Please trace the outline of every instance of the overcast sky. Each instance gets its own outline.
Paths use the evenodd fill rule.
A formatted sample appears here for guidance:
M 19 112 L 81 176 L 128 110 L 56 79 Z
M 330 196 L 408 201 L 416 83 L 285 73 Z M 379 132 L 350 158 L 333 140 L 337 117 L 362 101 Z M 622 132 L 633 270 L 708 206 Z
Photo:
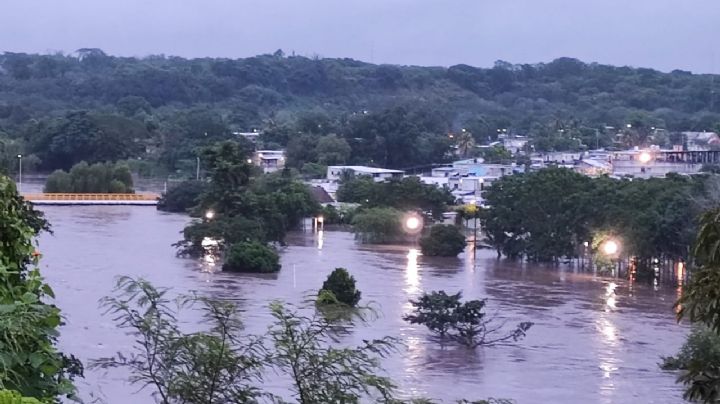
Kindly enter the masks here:
M 0 0 L 0 51 L 44 53 L 59 51 L 70 52 L 83 47 L 98 47 L 111 54 L 129 56 L 161 54 L 189 57 L 245 57 L 282 49 L 287 53 L 328 57 L 347 57 L 380 63 L 448 66 L 461 63 L 490 67 L 496 59 L 519 63 L 546 62 L 561 56 L 575 57 L 584 61 L 657 68 L 664 71 L 676 69 L 720 73 L 720 0 L 344 0 Z

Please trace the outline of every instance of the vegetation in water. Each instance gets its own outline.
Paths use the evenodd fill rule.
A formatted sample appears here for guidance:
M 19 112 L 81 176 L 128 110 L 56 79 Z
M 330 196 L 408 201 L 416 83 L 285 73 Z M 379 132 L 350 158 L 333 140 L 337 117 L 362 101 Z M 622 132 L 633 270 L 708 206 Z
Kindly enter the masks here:
M 449 296 L 443 291 L 434 291 L 429 293 L 424 293 L 418 300 L 410 300 L 414 311 L 403 316 L 404 320 L 412 324 L 425 325 L 429 330 L 443 339 L 452 340 L 470 348 L 475 348 L 479 346 L 488 346 L 509 341 L 517 341 L 525 337 L 526 333 L 532 326 L 533 322 L 522 322 L 509 332 L 501 330 L 505 324 L 485 313 L 486 299 L 461 302 L 462 296 L 461 292 Z
M 693 243 L 697 215 L 718 199 L 717 177 L 695 176 L 691 177 L 669 174 L 667 178 L 637 179 L 614 179 L 606 177 L 591 178 L 564 168 L 548 168 L 534 172 L 506 176 L 493 183 L 483 194 L 487 208 L 480 212 L 481 224 L 488 243 L 499 252 L 510 258 L 524 258 L 535 261 L 557 261 L 564 257 L 577 257 L 586 252 L 584 242 L 590 242 L 600 234 L 612 233 L 621 235 L 622 254 L 627 257 L 634 256 L 644 267 L 654 257 L 677 260 L 687 260 L 690 247 Z
M 338 201 L 343 202 L 358 203 L 364 208 L 389 207 L 403 211 L 416 210 L 427 212 L 436 218 L 440 218 L 450 205 L 454 204 L 454 198 L 448 190 L 429 184 L 423 183 L 419 177 L 412 176 L 399 179 L 390 179 L 379 183 L 367 176 L 359 175 L 344 178 L 337 192 Z
M 401 240 L 403 233 L 401 221 L 403 213 L 393 208 L 378 208 L 365 209 L 357 212 L 352 219 L 353 230 L 359 239 L 364 243 L 376 244 L 391 243 Z
M 39 257 L 33 240 L 40 231 L 50 230 L 42 215 L 27 204 L 18 194 L 13 181 L 0 175 L 0 389 L 17 390 L 22 396 L 36 398 L 43 401 L 56 402 L 62 396 L 74 396 L 73 378 L 82 375 L 82 366 L 78 360 L 59 351 L 56 346 L 59 328 L 62 322 L 59 308 L 50 303 L 54 297 L 53 290 L 42 278 L 38 267 Z
M 196 206 L 199 202 L 199 197 L 208 189 L 208 185 L 205 181 L 188 180 L 169 188 L 167 192 L 162 195 L 158 202 L 157 209 L 163 211 L 179 213 L 186 213 Z
M 134 193 L 132 175 L 128 166 L 120 163 L 116 164 L 110 163 L 97 163 L 90 165 L 84 162 L 80 162 L 72 167 L 69 172 L 61 170 L 56 170 L 48 177 L 44 188 L 44 192 L 49 193 Z
M 431 227 L 429 233 L 423 236 L 420 240 L 420 245 L 423 255 L 428 256 L 432 256 L 455 257 L 465 249 L 467 245 L 466 237 L 455 225 L 449 225 L 438 224 Z
M 355 307 L 361 299 L 361 292 L 356 289 L 356 283 L 354 277 L 344 268 L 337 268 L 327 277 L 318 293 L 317 303 L 322 304 L 331 304 L 337 302 L 341 303 L 350 307 Z
M 267 273 L 280 271 L 279 256 L 273 248 L 256 241 L 249 241 L 247 242 L 241 242 L 230 246 L 225 253 L 225 260 L 222 267 L 225 271 L 240 272 Z

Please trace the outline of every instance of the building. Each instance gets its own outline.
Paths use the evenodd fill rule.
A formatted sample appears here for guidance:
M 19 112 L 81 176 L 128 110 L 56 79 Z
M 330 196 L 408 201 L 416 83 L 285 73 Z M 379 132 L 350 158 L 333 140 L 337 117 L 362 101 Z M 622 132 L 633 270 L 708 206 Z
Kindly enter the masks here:
M 248 140 L 253 143 L 255 143 L 259 140 L 260 133 L 256 131 L 252 131 L 254 132 L 233 132 L 233 136 L 234 135 L 238 137 L 242 137 Z
M 720 164 L 720 151 L 696 151 L 662 150 L 658 148 L 652 148 L 647 150 L 634 150 L 614 152 L 611 159 L 612 175 L 617 176 L 630 176 L 642 178 L 657 177 L 663 177 L 669 173 L 688 174 L 699 173 L 703 165 L 715 165 Z
M 683 138 L 687 146 L 687 151 L 709 151 L 715 149 L 720 149 L 720 136 L 713 132 L 697 132 L 685 131 L 687 132 L 682 132 Z
M 265 173 L 275 172 L 285 167 L 285 160 L 284 151 L 280 150 L 259 150 L 254 153 L 253 159 L 253 163 L 258 166 L 262 168 Z
M 503 147 L 509 151 L 514 155 L 524 151 L 527 144 L 529 140 L 526 136 L 513 136 L 511 137 L 509 136 L 502 139 L 502 143 Z
M 548 152 L 541 155 L 543 163 L 566 164 L 572 164 L 576 161 L 581 159 L 583 155 L 583 152 Z
M 327 180 L 329 181 L 336 182 L 340 180 L 344 172 L 349 172 L 355 175 L 360 176 L 360 175 L 372 177 L 375 181 L 380 182 L 392 178 L 402 178 L 405 171 L 363 166 L 329 166 L 327 169 Z
M 612 166 L 610 162 L 605 159 L 597 159 L 587 158 L 582 160 L 578 160 L 575 164 L 573 168 L 576 172 L 586 175 L 591 176 L 600 176 L 606 174 L 610 174 L 612 171 Z
M 483 159 L 466 159 L 452 163 L 452 168 L 461 175 L 471 175 L 481 177 L 500 177 L 524 171 L 524 167 L 518 165 L 514 163 L 508 164 L 488 164 L 481 161 Z

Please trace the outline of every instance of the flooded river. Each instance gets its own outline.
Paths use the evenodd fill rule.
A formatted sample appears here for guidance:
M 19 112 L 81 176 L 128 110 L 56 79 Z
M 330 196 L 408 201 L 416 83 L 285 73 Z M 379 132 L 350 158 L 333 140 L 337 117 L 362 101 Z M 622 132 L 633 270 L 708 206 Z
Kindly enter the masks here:
M 372 247 L 357 245 L 349 232 L 324 232 L 322 239 L 310 233 L 294 233 L 281 253 L 283 269 L 278 275 L 262 277 L 238 274 L 210 273 L 207 264 L 176 257 L 172 245 L 189 219 L 182 215 L 160 213 L 149 207 L 112 207 L 43 207 L 55 233 L 41 236 L 42 269 L 55 290 L 68 323 L 62 330 L 62 348 L 85 361 L 128 349 L 133 341 L 103 315 L 96 302 L 111 291 L 117 275 L 143 276 L 160 286 L 172 287 L 179 292 L 198 290 L 205 294 L 236 300 L 244 311 L 244 320 L 250 332 L 262 332 L 271 320 L 266 305 L 275 298 L 296 304 L 318 289 L 325 277 L 337 266 L 347 267 L 357 280 L 364 302 L 374 301 L 383 315 L 368 325 L 357 325 L 348 339 L 368 339 L 387 335 L 399 338 L 408 348 L 384 362 L 387 370 L 405 394 L 445 399 L 498 397 L 515 399 L 520 403 L 681 403 L 681 389 L 673 383 L 676 375 L 658 370 L 659 356 L 675 354 L 688 330 L 674 322 L 672 305 L 678 293 L 672 288 L 660 288 L 574 273 L 571 269 L 547 268 L 496 261 L 494 251 L 479 252 L 476 258 L 461 256 L 457 259 L 426 259 L 407 247 Z M 489 298 L 489 307 L 512 324 L 523 320 L 536 322 L 526 338 L 515 346 L 481 348 L 474 352 L 449 346 L 443 348 L 429 339 L 427 330 L 404 323 L 400 317 L 409 310 L 408 299 L 418 296 L 422 291 L 440 290 L 463 291 L 466 298 Z M 150 395 L 126 384 L 123 372 L 89 372 L 80 384 L 84 398 L 99 396 L 110 404 L 151 403 Z

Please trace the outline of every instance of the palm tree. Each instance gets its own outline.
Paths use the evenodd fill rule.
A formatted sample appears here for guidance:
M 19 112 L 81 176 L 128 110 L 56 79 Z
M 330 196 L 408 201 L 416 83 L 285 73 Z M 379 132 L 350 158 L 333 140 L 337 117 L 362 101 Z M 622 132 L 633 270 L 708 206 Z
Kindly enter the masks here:
M 470 132 L 465 129 L 464 128 L 458 136 L 457 134 L 456 143 L 458 152 L 460 156 L 464 157 L 468 156 L 469 152 L 474 148 L 475 144 L 474 138 Z

